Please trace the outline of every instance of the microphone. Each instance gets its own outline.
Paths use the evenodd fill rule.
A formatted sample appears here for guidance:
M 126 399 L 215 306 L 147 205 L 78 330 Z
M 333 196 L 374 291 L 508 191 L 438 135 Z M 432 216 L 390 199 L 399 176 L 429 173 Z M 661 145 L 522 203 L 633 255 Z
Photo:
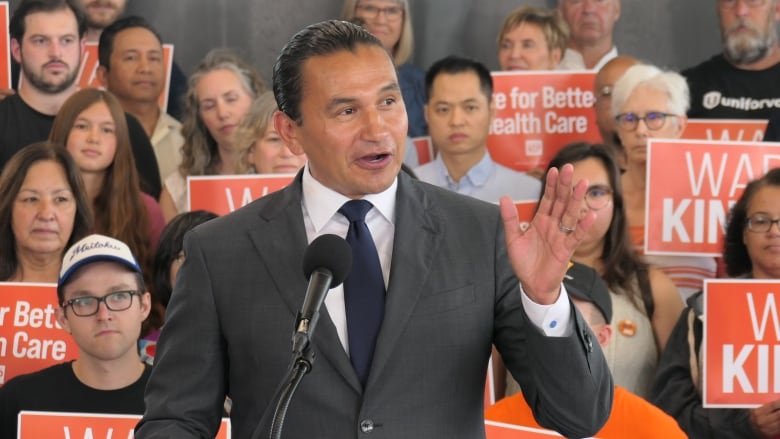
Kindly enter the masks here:
M 303 304 L 296 321 L 296 331 L 293 337 L 293 352 L 301 353 L 311 338 L 319 317 L 319 312 L 328 290 L 341 284 L 350 272 L 352 264 L 352 250 L 350 245 L 341 237 L 331 234 L 325 234 L 314 239 L 304 253 L 303 262 L 303 271 L 309 282 Z

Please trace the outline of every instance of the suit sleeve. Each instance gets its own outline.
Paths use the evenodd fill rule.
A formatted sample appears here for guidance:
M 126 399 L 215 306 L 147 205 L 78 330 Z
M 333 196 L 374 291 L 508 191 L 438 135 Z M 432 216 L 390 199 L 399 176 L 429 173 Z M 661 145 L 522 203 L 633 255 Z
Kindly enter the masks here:
M 519 383 L 526 399 L 540 425 L 557 431 L 567 437 L 592 437 L 605 423 L 611 411 L 614 388 L 611 375 L 596 338 L 590 331 L 581 316 L 571 304 L 572 332 L 565 337 L 548 337 L 529 320 L 523 308 L 517 279 L 511 269 L 504 243 L 503 226 L 499 223 L 496 236 L 497 259 L 497 285 L 495 315 L 494 341 L 508 369 Z
M 721 439 L 760 438 L 749 424 L 749 411 L 744 409 L 704 409 L 700 395 L 693 381 L 691 370 L 689 334 L 689 321 L 693 320 L 695 334 L 696 358 L 698 358 L 702 327 L 690 308 L 686 308 L 683 312 L 674 328 L 661 357 L 654 382 L 651 389 L 652 402 L 671 416 L 676 419 L 681 428 L 691 437 L 696 438 L 704 437 Z
M 218 431 L 226 393 L 226 347 L 221 332 L 213 296 L 213 285 L 196 232 L 189 232 L 185 239 L 185 262 L 180 270 L 167 312 L 167 318 L 158 344 L 154 367 L 146 389 L 145 397 L 146 411 L 136 430 L 135 437 L 139 439 L 162 438 L 214 437 Z

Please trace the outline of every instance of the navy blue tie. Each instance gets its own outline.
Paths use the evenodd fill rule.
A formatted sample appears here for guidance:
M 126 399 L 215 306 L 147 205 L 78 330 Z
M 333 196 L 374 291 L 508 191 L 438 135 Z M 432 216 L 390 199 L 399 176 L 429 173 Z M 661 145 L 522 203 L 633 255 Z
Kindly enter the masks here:
M 382 323 L 384 313 L 385 287 L 381 266 L 375 244 L 365 221 L 366 214 L 373 206 L 370 202 L 363 200 L 352 200 L 345 203 L 338 211 L 350 221 L 346 240 L 353 249 L 353 262 L 351 271 L 344 282 L 344 289 L 350 358 L 354 368 L 362 384 L 365 385 L 370 371 L 376 339 Z

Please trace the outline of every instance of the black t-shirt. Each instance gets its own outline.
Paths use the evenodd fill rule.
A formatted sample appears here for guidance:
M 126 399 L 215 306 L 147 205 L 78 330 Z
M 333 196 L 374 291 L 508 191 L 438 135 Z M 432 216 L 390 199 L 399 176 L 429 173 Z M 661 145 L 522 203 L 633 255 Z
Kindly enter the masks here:
M 24 102 L 18 94 L 14 94 L 0 101 L 0 171 L 4 168 L 9 159 L 18 151 L 28 144 L 46 140 L 49 135 L 55 117 L 38 112 Z M 158 200 L 162 187 L 159 169 L 152 145 L 141 124 L 132 116 L 126 113 L 128 130 L 136 166 L 141 183 L 141 189 Z
M 719 54 L 700 64 L 682 72 L 689 84 L 691 95 L 691 108 L 687 116 L 694 118 L 755 119 L 767 119 L 780 108 L 780 63 L 766 69 L 757 71 L 740 69 L 727 62 L 723 55 Z
M 72 361 L 47 368 L 37 372 L 16 377 L 0 388 L 0 438 L 17 438 L 17 416 L 21 410 L 141 415 L 144 411 L 144 390 L 152 369 L 148 365 L 139 379 L 128 387 L 114 390 L 100 390 L 89 387 L 80 382 L 75 375 L 72 368 Z

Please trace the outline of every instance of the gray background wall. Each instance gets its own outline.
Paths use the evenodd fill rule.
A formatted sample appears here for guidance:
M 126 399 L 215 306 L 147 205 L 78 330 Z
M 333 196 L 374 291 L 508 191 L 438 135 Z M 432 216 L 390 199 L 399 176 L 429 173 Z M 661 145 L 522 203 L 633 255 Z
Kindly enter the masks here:
M 272 65 L 279 50 L 295 32 L 309 23 L 337 17 L 343 0 L 128 0 L 128 12 L 144 16 L 156 26 L 166 41 L 175 44 L 175 58 L 186 72 L 190 73 L 199 60 L 210 48 L 224 46 L 236 48 L 255 64 L 266 80 L 270 79 Z M 714 0 L 622 0 L 622 15 L 616 31 L 616 42 L 620 52 L 637 56 L 662 66 L 679 69 L 696 64 L 719 50 L 720 41 Z M 424 69 L 437 59 L 452 53 L 473 57 L 496 69 L 496 34 L 504 16 L 521 3 L 555 8 L 558 0 L 410 0 L 416 36 L 414 62 Z M 19 0 L 10 0 L 11 11 Z

